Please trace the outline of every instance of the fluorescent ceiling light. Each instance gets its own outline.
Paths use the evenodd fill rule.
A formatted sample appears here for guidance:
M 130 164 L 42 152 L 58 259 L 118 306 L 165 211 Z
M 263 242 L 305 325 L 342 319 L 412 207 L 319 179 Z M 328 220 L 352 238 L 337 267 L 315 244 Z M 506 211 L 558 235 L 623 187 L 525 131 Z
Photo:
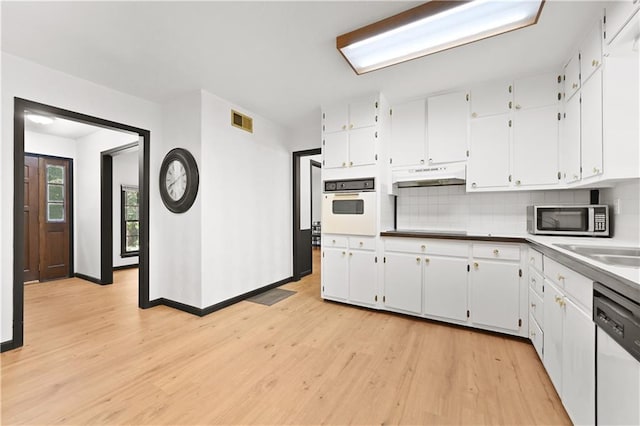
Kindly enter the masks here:
M 46 125 L 50 124 L 54 122 L 55 118 L 49 116 L 39 115 L 40 114 L 27 113 L 26 116 L 30 121 L 37 124 Z
M 545 0 L 530 1 L 526 0 L 473 0 L 471 1 L 432 1 L 383 20 L 342 35 L 336 39 L 338 49 L 357 74 L 361 74 L 420 57 L 525 27 L 537 23 Z

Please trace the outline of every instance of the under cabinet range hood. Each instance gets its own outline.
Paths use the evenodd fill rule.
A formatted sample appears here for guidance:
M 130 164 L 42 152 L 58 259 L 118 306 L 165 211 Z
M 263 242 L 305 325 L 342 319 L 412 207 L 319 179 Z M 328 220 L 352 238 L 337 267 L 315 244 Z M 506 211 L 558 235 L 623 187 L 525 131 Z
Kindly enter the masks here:
M 392 173 L 392 183 L 399 188 L 433 186 L 456 185 L 464 185 L 466 177 L 466 166 L 463 164 L 450 164 L 452 165 L 432 166 L 424 166 L 402 170 L 397 170 Z

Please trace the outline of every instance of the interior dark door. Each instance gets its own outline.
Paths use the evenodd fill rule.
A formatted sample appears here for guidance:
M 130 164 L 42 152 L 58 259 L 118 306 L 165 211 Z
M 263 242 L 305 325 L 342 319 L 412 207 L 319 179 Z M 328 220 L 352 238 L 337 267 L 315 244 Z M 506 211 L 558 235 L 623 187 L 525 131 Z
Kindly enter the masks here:
M 40 277 L 40 281 L 69 277 L 70 271 L 70 257 L 69 253 L 70 243 L 70 166 L 70 160 L 47 158 L 40 157 L 39 161 L 40 189 Z
M 39 164 L 38 157 L 32 156 L 25 156 L 24 163 L 24 276 L 23 278 L 24 282 L 35 281 L 39 280 L 39 176 Z

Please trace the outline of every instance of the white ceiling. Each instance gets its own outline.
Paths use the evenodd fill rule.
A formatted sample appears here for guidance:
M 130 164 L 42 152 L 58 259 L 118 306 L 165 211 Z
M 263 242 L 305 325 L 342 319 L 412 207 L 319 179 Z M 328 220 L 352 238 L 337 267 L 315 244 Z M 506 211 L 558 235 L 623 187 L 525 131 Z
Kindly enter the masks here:
M 334 46 L 336 36 L 412 7 L 420 3 L 395 1 L 365 2 L 108 2 L 2 2 L 2 50 L 111 88 L 160 103 L 191 90 L 204 89 L 286 126 L 295 127 L 317 122 L 321 105 L 381 90 L 393 102 L 490 79 L 558 69 L 568 56 L 603 2 L 546 0 L 538 25 L 360 76 L 356 76 Z
M 60 118 L 55 118 L 54 122 L 50 124 L 37 124 L 25 118 L 25 130 L 32 131 L 38 133 L 56 136 L 75 140 L 93 133 L 101 129 L 100 127 L 93 126 Z

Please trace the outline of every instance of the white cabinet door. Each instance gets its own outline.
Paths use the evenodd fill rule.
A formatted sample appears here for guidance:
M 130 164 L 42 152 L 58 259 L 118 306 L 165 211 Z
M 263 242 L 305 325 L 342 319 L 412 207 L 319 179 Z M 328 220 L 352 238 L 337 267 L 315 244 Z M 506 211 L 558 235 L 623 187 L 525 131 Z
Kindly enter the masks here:
M 427 103 L 427 153 L 429 163 L 443 163 L 461 161 L 465 161 L 468 147 L 468 130 L 469 108 L 466 91 L 461 91 L 428 98 Z
M 375 127 L 366 127 L 349 131 L 349 161 L 348 165 L 353 166 L 370 165 L 376 163 L 376 150 L 377 132 Z
M 375 125 L 377 121 L 378 107 L 377 101 L 373 98 L 351 103 L 349 106 L 349 129 L 356 129 Z
M 480 260 L 474 259 L 470 276 L 470 309 L 472 323 L 516 331 L 519 330 L 520 310 L 520 288 L 519 263 Z
M 470 131 L 470 156 L 468 161 L 467 182 L 467 188 L 478 188 L 505 187 L 509 185 L 509 136 L 510 132 L 508 115 L 494 116 L 471 120 Z
M 385 253 L 384 276 L 384 300 L 385 306 L 395 309 L 417 314 L 421 314 L 422 288 L 422 258 L 413 254 Z
M 509 104 L 512 100 L 512 92 L 513 90 L 511 81 L 502 80 L 487 83 L 477 86 L 471 90 L 471 117 L 474 118 L 507 113 L 509 112 Z
M 461 258 L 430 256 L 425 259 L 424 273 L 425 291 L 424 300 L 425 314 L 432 315 L 448 319 L 463 321 L 467 320 L 467 307 L 468 275 L 467 268 L 469 259 Z
M 569 100 L 580 88 L 580 61 L 579 54 L 577 53 L 571 57 L 565 68 L 563 80 L 564 80 L 564 85 L 565 99 Z
M 565 298 L 562 361 L 562 391 L 561 398 L 569 416 L 574 424 L 595 424 L 595 355 L 596 351 L 595 342 L 595 326 L 591 317 L 579 309 L 572 301 Z
M 613 1 L 609 2 L 605 5 L 606 13 L 605 42 L 610 43 L 616 36 L 628 21 L 637 11 L 640 6 L 640 2 L 636 0 L 623 0 L 621 1 Z
M 376 287 L 377 289 L 375 252 L 363 251 L 358 251 L 354 250 L 349 252 L 349 300 L 362 304 L 375 305 Z
M 545 106 L 557 105 L 560 100 L 558 97 L 559 93 L 559 88 L 558 75 L 555 73 L 544 73 L 524 78 L 514 81 L 514 97 L 513 106 L 516 111 L 523 109 L 537 108 Z
M 348 299 L 348 265 L 346 249 L 324 249 L 322 264 L 322 295 L 331 298 L 344 299 Z
M 578 95 L 570 99 L 565 105 L 564 120 L 561 121 L 562 136 L 560 140 L 560 169 L 565 183 L 569 183 L 579 181 L 581 177 L 580 166 L 581 166 L 580 113 L 580 96 Z
M 581 50 L 581 80 L 583 85 L 587 82 L 590 77 L 600 66 L 602 62 L 602 34 L 600 21 L 599 20 L 589 32 L 583 43 Z
M 424 99 L 402 104 L 392 107 L 391 126 L 391 166 L 401 166 L 418 165 L 424 162 L 426 156 L 425 147 L 425 123 L 426 117 Z
M 340 104 L 323 108 L 323 131 L 326 133 L 330 133 L 347 130 L 348 121 L 348 104 Z
M 349 152 L 349 132 L 338 132 L 325 134 L 323 138 L 323 148 L 322 148 L 324 164 L 324 168 L 332 168 L 345 167 L 347 164 L 347 160 Z
M 544 357 L 543 362 L 546 370 L 559 395 L 562 395 L 562 377 L 563 355 L 563 310 L 559 301 L 563 300 L 564 295 L 549 281 L 545 279 L 544 306 L 544 322 L 545 326 L 544 335 Z
M 559 167 L 558 162 L 558 108 L 556 104 L 540 108 L 517 110 L 513 116 L 513 181 L 516 186 L 547 185 L 557 184 Z
M 603 170 L 603 122 L 602 99 L 602 70 L 597 70 L 589 81 L 584 84 L 582 88 L 581 121 L 582 179 L 602 174 Z

